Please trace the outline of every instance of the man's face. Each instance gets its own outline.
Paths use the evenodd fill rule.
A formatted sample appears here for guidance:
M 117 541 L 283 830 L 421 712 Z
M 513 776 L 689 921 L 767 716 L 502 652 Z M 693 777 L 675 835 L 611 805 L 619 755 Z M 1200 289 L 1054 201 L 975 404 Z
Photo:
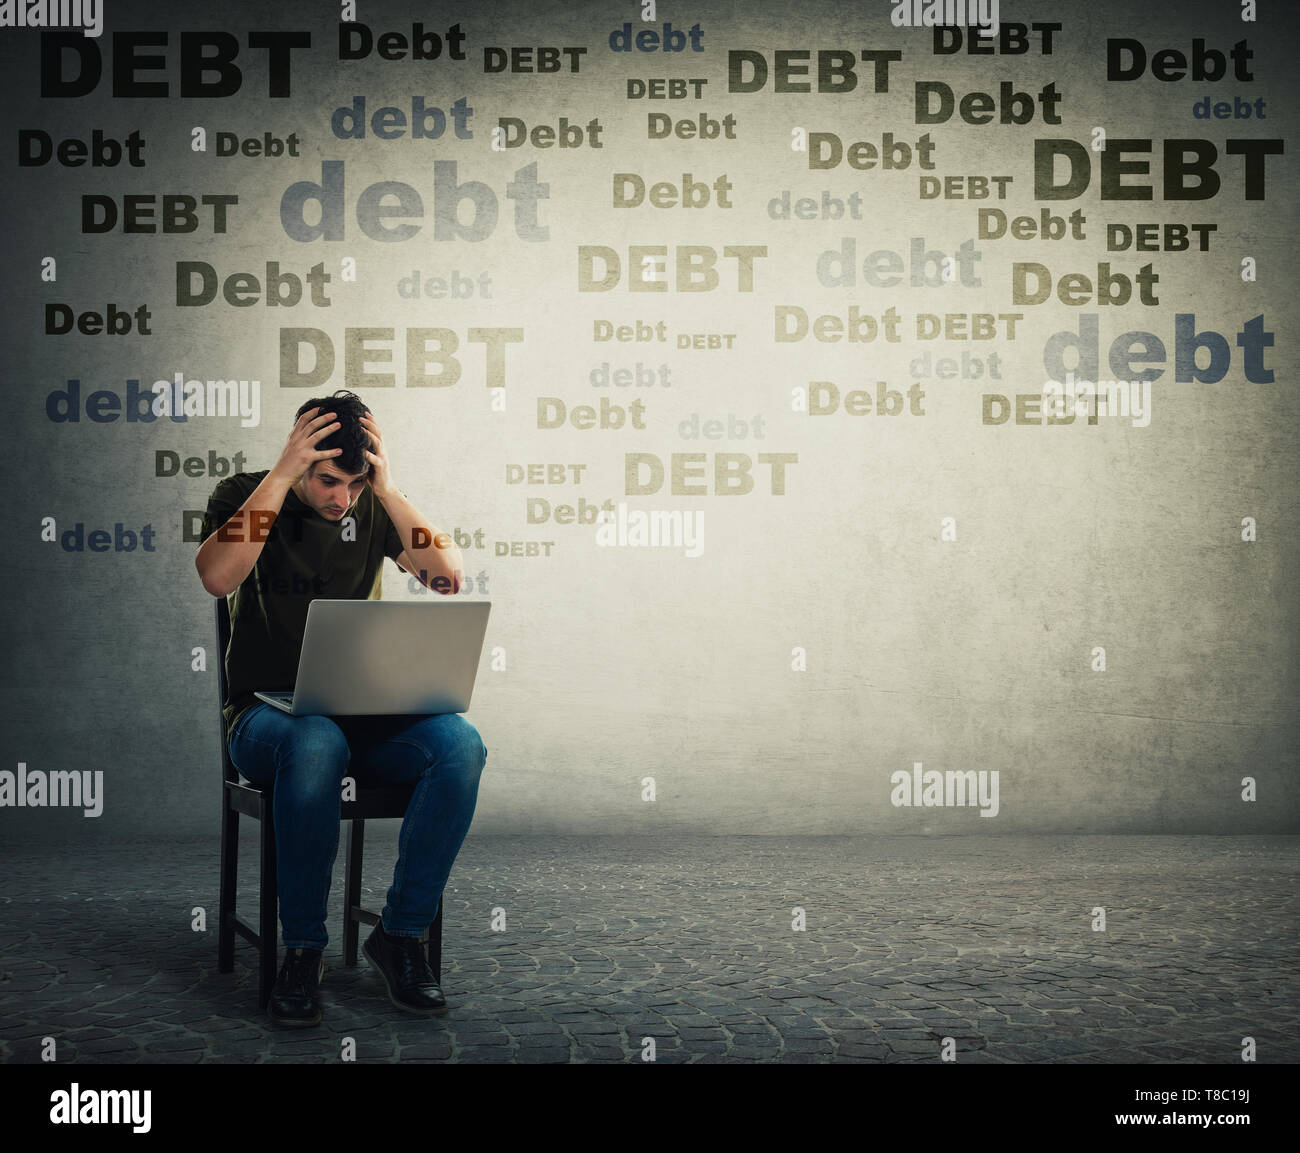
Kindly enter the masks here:
M 301 500 L 325 519 L 333 521 L 341 520 L 348 512 L 365 486 L 366 473 L 348 474 L 343 472 L 330 462 L 320 461 L 313 465 L 306 475 L 294 486 L 294 490 Z

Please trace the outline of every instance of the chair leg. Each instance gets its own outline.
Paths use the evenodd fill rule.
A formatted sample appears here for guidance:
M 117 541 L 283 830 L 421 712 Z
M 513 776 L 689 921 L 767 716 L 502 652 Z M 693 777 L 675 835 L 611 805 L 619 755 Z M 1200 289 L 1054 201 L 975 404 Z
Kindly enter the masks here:
M 278 908 L 278 886 L 273 804 L 270 797 L 260 822 L 261 838 L 260 920 L 259 1007 L 265 1010 L 275 982 L 277 972 Z
M 442 935 L 443 915 L 442 900 L 440 896 L 438 913 L 430 927 L 428 941 L 428 957 L 436 982 L 441 984 Z
M 353 967 L 357 966 L 360 918 L 356 915 L 360 905 L 360 892 L 363 867 L 364 820 L 353 819 L 348 822 L 345 864 L 343 942 L 344 966 Z
M 238 852 L 239 812 L 230 805 L 230 799 L 223 784 L 223 810 L 221 844 L 218 932 L 218 970 L 222 973 L 231 973 L 234 968 L 235 931 L 234 926 Z

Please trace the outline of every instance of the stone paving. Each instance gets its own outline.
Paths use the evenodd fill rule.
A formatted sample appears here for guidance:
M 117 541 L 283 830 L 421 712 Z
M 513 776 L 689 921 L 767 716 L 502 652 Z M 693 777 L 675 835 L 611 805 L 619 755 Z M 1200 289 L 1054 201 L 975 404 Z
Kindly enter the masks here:
M 339 1062 L 343 1038 L 353 1038 L 361 1062 L 559 1063 L 640 1061 L 650 1042 L 658 1063 L 937 1063 L 947 1037 L 959 1063 L 1238 1063 L 1244 1037 L 1254 1038 L 1260 1064 L 1300 1061 L 1297 932 L 1300 838 L 1281 836 L 602 838 L 470 835 L 445 893 L 443 985 L 452 1011 L 428 1021 L 399 1014 L 370 967 L 344 968 L 340 950 L 341 859 L 332 892 L 321 1027 L 303 1030 L 278 1029 L 256 1010 L 254 951 L 240 940 L 233 975 L 216 970 L 218 841 L 139 840 L 108 845 L 5 849 L 0 928 L 0 1061 L 39 1063 L 43 1037 L 55 1037 L 58 1063 Z M 395 854 L 397 822 L 368 825 L 364 903 L 380 908 Z M 247 834 L 241 858 L 240 912 L 255 917 L 255 841 Z M 190 928 L 195 905 L 207 910 L 207 932 Z M 1105 909 L 1105 930 L 1092 928 L 1097 906 Z M 495 909 L 504 910 L 505 930 L 491 928 Z

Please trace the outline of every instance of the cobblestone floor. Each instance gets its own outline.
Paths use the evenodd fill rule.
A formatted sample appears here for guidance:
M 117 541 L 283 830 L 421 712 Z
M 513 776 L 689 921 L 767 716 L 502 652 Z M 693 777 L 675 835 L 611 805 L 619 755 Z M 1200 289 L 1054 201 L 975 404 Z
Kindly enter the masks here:
M 320 1028 L 278 1029 L 257 1011 L 253 947 L 238 941 L 233 975 L 216 968 L 218 841 L 143 840 L 90 849 L 5 849 L 0 924 L 0 1061 L 38 1062 L 42 1037 L 55 1037 L 58 1063 L 339 1062 L 342 1038 L 355 1038 L 357 1061 L 502 1062 L 637 1062 L 652 1037 L 657 1062 L 937 1062 L 946 1037 L 962 1063 L 1239 1063 L 1243 1038 L 1253 1037 L 1261 1064 L 1300 1061 L 1300 1000 L 1297 996 L 1300 837 L 676 838 L 471 837 L 445 893 L 444 988 L 452 1009 L 445 1018 L 413 1019 L 396 1012 L 370 967 L 344 968 L 340 951 L 341 859 L 334 884 Z M 397 822 L 367 828 L 366 905 L 381 907 L 395 852 Z M 256 854 L 250 837 L 242 849 L 240 906 L 254 919 Z M 207 932 L 190 928 L 195 905 L 207 910 Z M 491 929 L 494 908 L 505 910 L 505 931 Z M 1105 931 L 1092 928 L 1096 906 L 1105 908 Z M 807 926 L 792 929 L 799 908 Z

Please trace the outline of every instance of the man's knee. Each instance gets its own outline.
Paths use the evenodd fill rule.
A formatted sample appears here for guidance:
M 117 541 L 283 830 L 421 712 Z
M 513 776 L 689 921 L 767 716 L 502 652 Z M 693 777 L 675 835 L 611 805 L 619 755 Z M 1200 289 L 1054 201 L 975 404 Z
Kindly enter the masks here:
M 282 766 L 294 775 L 294 791 L 304 802 L 309 795 L 315 797 L 339 796 L 342 782 L 348 770 L 351 753 L 346 736 L 332 718 L 321 716 L 296 717 L 290 739 L 282 749 Z
M 292 755 L 346 768 L 350 750 L 346 736 L 335 722 L 328 716 L 306 716 L 295 718 L 288 744 Z
M 425 722 L 430 728 L 430 742 L 435 748 L 430 764 L 440 764 L 447 768 L 452 768 L 466 778 L 477 779 L 485 764 L 487 756 L 486 747 L 474 725 L 459 714 L 445 714 L 435 717 L 430 717 Z
M 461 722 L 458 732 L 458 745 L 465 768 L 477 774 L 481 772 L 485 765 L 487 757 L 486 746 L 474 725 L 458 715 Z

